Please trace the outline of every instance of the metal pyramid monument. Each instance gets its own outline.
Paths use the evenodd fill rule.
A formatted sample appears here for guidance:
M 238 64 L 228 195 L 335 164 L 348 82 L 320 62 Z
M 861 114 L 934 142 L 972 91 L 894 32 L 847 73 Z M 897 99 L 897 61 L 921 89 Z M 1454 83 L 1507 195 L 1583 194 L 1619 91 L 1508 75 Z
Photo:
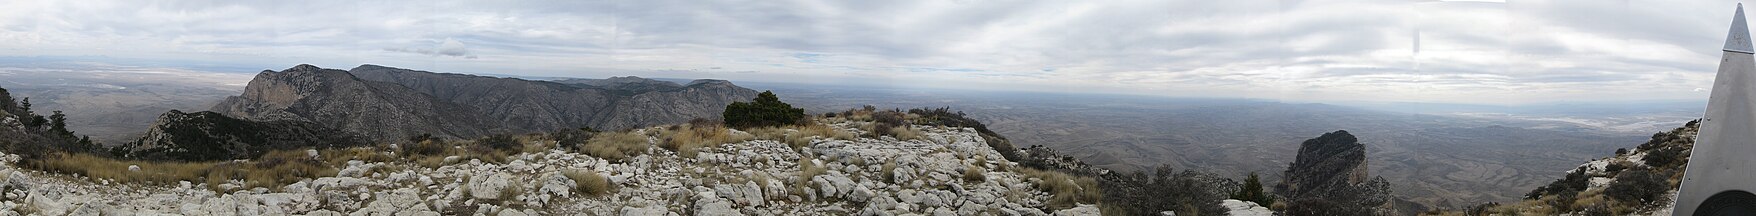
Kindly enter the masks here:
M 1756 67 L 1750 36 L 1740 3 L 1728 34 L 1706 112 L 1700 126 L 1673 210 L 1673 215 L 1756 215 L 1756 180 L 1756 102 Z

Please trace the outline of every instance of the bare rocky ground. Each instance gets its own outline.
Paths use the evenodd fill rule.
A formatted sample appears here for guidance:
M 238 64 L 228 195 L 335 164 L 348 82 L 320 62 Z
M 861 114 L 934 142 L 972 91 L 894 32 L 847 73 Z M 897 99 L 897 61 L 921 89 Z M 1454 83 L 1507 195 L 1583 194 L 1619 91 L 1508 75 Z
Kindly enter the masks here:
M 619 163 L 561 150 L 512 155 L 503 165 L 469 159 L 430 169 L 402 159 L 390 162 L 351 161 L 336 176 L 302 180 L 279 188 L 237 188 L 241 181 L 213 186 L 190 182 L 168 185 L 130 184 L 17 168 L 18 155 L 6 155 L 0 166 L 0 210 L 0 215 L 503 215 L 1005 215 L 1097 215 L 1099 208 L 1093 204 L 1079 204 L 1063 210 L 1044 207 L 1052 195 L 1036 187 L 1045 180 L 1027 177 L 985 143 L 973 129 L 921 126 L 921 140 L 897 140 L 892 138 L 845 140 L 819 139 L 797 150 L 774 140 L 755 140 L 704 148 L 693 158 L 680 157 L 674 152 L 650 146 L 645 154 Z M 568 171 L 594 172 L 606 177 L 613 186 L 606 195 L 583 195 L 575 182 L 562 174 Z M 824 168 L 820 175 L 801 171 L 800 161 Z M 965 178 L 965 169 L 978 169 L 981 179 Z M 838 130 L 859 130 L 848 123 L 833 124 Z M 237 189 L 229 193 L 218 193 L 209 188 Z M 649 136 L 649 144 L 660 140 Z

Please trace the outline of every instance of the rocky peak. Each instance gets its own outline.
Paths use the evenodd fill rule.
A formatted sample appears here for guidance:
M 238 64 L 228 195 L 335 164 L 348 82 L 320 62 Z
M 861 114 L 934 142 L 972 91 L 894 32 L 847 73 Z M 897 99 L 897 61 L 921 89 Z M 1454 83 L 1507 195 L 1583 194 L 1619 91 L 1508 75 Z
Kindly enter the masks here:
M 1334 132 L 1326 133 L 1318 137 L 1304 141 L 1299 148 L 1295 161 L 1289 168 L 1285 176 L 1285 181 L 1293 191 L 1297 192 L 1301 183 L 1314 183 L 1325 184 L 1334 183 L 1351 185 L 1360 183 L 1367 180 L 1367 174 L 1365 155 L 1365 145 L 1358 142 L 1357 138 L 1344 130 L 1339 130 Z
M 1358 142 L 1357 138 L 1343 129 L 1304 141 L 1301 145 L 1295 160 L 1284 173 L 1283 181 L 1274 187 L 1278 194 L 1289 199 L 1292 203 L 1290 211 L 1294 215 L 1376 215 L 1419 212 L 1416 210 L 1403 210 L 1406 204 L 1398 204 L 1390 194 L 1389 183 L 1382 178 L 1370 178 L 1367 172 L 1365 145 Z M 1406 206 L 1407 209 L 1423 209 L 1426 207 Z

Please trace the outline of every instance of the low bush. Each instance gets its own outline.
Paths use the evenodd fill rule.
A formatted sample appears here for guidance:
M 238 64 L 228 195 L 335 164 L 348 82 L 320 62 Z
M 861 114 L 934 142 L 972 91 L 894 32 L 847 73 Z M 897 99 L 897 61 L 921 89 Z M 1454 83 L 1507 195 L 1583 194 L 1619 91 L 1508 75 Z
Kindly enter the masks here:
M 488 147 L 495 150 L 504 151 L 519 151 L 523 149 L 523 145 L 521 144 L 511 135 L 500 134 L 498 135 L 492 135 L 476 140 L 476 145 L 480 145 Z
M 1604 194 L 1619 201 L 1631 203 L 1650 204 L 1659 200 L 1670 187 L 1667 177 L 1656 173 L 1650 170 L 1637 168 L 1627 170 L 1616 176 L 1616 180 L 1609 185 L 1604 191 Z
M 1540 198 L 1545 195 L 1575 194 L 1586 189 L 1589 184 L 1590 176 L 1587 176 L 1583 166 L 1569 173 L 1563 178 L 1552 182 L 1547 185 L 1538 187 L 1525 195 L 1525 199 L 1535 199 Z
M 1643 159 L 1646 165 L 1657 168 L 1664 168 L 1682 161 L 1681 155 L 1685 153 L 1683 147 L 1671 146 L 1664 146 L 1647 152 L 1647 154 Z
M 1214 180 L 1224 180 L 1216 177 L 1209 178 L 1199 173 L 1191 171 L 1175 172 L 1170 167 L 1160 166 L 1152 172 L 1137 172 L 1130 174 L 1115 174 L 1111 176 L 1105 176 L 1100 184 L 1104 206 L 1112 206 L 1104 215 L 1153 215 L 1165 211 L 1172 211 L 1179 215 L 1209 215 L 1224 214 L 1226 208 L 1220 205 L 1220 201 L 1227 197 L 1227 193 L 1233 189 L 1214 190 L 1216 188 L 1226 188 Z M 1022 170 L 1033 170 L 1027 167 Z

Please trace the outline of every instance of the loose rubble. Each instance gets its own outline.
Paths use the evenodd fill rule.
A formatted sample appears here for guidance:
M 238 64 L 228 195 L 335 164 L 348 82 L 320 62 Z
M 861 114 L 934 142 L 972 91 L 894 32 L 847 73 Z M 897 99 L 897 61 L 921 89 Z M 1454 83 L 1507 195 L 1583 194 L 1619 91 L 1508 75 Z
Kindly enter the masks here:
M 846 140 L 818 139 L 807 147 L 797 149 L 773 140 L 746 141 L 701 149 L 694 159 L 680 157 L 674 152 L 654 147 L 645 154 L 618 163 L 560 149 L 512 155 L 502 164 L 447 158 L 452 164 L 429 169 L 409 162 L 377 162 L 349 161 L 336 176 L 304 180 L 279 188 L 239 188 L 242 183 L 227 183 L 216 188 L 238 188 L 231 193 L 216 193 L 205 183 L 187 181 L 169 185 L 117 184 L 102 180 L 15 168 L 19 156 L 6 154 L 0 164 L 0 203 L 1 215 L 34 214 L 61 215 L 561 215 L 972 215 L 988 213 L 998 215 L 1098 215 L 1098 206 L 1084 203 L 1069 209 L 1046 209 L 1044 205 L 1051 195 L 1035 188 L 1033 181 L 1008 169 L 1017 166 L 989 147 L 974 129 L 918 126 L 923 133 L 919 140 L 898 140 L 891 138 Z M 609 194 L 594 197 L 574 190 L 581 186 L 562 174 L 571 171 L 594 172 L 606 177 L 613 186 Z M 825 170 L 817 175 L 801 172 L 800 161 Z M 964 178 L 965 169 L 975 169 L 985 177 L 975 181 Z M 853 123 L 832 124 L 837 130 L 857 130 Z M 1262 209 L 1258 206 L 1233 209 L 1234 214 Z

